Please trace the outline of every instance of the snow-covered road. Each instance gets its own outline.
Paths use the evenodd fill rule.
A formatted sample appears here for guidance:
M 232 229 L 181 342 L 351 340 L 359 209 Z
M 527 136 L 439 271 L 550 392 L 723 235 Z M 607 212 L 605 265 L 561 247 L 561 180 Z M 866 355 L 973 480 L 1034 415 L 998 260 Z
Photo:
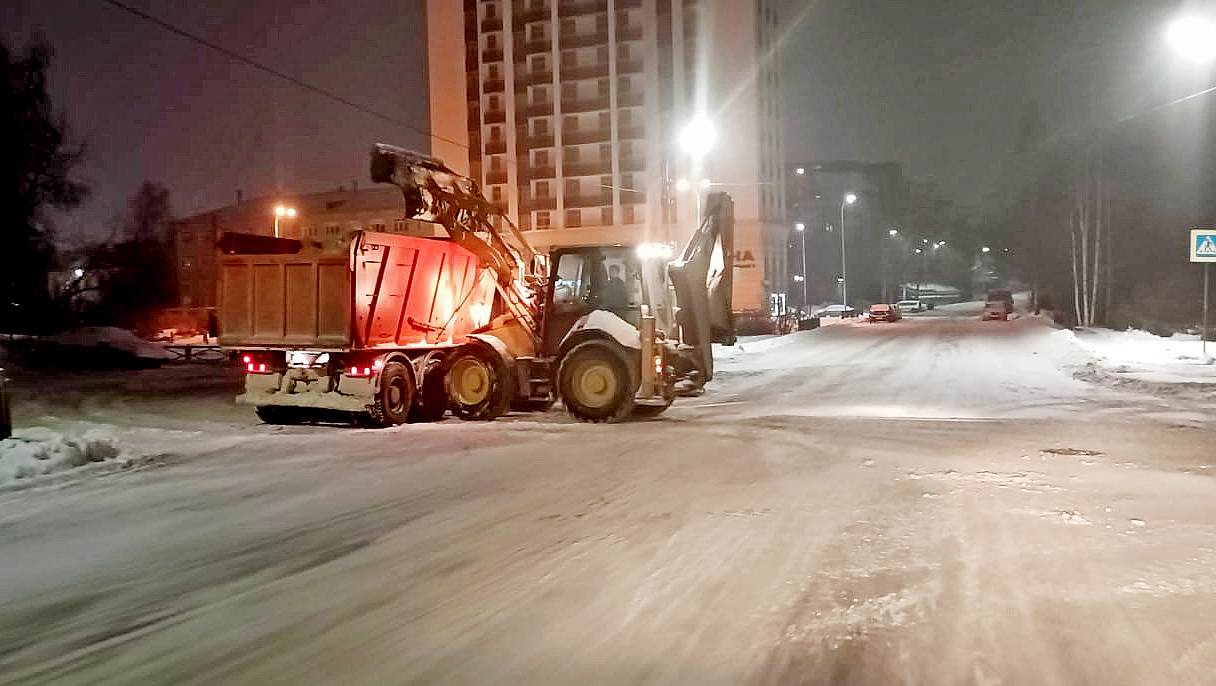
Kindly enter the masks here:
M 123 440 L 160 455 L 160 466 L 0 492 L 0 684 L 752 683 L 757 684 L 1216 684 L 1216 430 L 1216 401 L 1206 385 L 1168 396 L 1104 381 L 1091 356 L 1065 332 L 1031 318 L 1002 323 L 945 317 L 908 318 L 893 325 L 841 324 L 719 351 L 718 378 L 704 397 L 681 401 L 659 420 L 612 426 L 578 424 L 557 412 L 487 423 L 444 422 L 382 430 L 264 426 L 230 402 L 230 381 L 164 380 L 158 390 L 61 379 L 41 380 L 60 395 L 35 399 L 30 379 L 18 379 L 18 419 L 66 431 L 105 426 Z

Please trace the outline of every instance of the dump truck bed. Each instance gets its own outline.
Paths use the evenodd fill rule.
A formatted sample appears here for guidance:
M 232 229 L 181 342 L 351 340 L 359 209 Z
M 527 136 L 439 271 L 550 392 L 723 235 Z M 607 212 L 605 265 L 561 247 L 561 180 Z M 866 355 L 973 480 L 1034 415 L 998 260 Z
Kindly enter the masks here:
M 394 349 L 452 344 L 489 321 L 494 294 L 494 281 L 471 252 L 451 242 L 440 239 L 361 231 L 354 237 L 347 251 L 303 251 L 293 254 L 223 255 L 220 273 L 220 344 L 232 348 L 296 348 L 322 350 Z

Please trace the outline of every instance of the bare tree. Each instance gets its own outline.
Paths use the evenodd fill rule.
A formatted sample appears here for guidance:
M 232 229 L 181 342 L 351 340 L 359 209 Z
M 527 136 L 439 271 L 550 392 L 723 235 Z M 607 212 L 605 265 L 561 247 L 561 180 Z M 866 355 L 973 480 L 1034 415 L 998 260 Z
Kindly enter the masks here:
M 1109 240 L 1109 219 L 1105 210 L 1107 193 L 1100 147 L 1082 146 L 1076 155 L 1070 183 L 1069 231 L 1071 244 L 1071 261 L 1074 301 L 1074 312 L 1078 326 L 1089 327 L 1097 321 L 1097 307 L 1103 274 L 1104 242 Z

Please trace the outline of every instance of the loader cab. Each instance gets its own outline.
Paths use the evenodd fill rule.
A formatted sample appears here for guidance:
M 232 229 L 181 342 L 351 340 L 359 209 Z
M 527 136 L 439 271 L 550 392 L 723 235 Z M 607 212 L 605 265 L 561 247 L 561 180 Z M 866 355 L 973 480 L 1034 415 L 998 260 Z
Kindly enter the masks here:
M 653 310 L 656 303 L 652 288 L 657 277 L 659 286 L 665 286 L 662 275 L 666 260 L 649 259 L 632 246 L 558 247 L 550 256 L 550 275 L 542 345 L 544 352 L 551 355 L 556 353 L 566 335 L 578 320 L 596 310 L 604 310 L 612 313 L 635 328 L 640 327 L 644 304 Z

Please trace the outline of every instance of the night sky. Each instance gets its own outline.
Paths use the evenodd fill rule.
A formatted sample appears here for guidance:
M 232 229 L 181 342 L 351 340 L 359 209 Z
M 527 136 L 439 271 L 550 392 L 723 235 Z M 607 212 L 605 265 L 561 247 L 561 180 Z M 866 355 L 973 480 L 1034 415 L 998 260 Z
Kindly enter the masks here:
M 1165 52 L 1161 33 L 1167 17 L 1183 3 L 1121 1 L 1074 3 L 1039 0 L 920 0 L 787 1 L 788 34 L 783 49 L 786 142 L 792 160 L 837 159 L 904 162 L 911 176 L 937 181 L 950 200 L 977 205 L 996 179 L 1015 142 L 1019 117 L 1029 100 L 1040 100 L 1054 136 L 1074 133 L 1206 86 L 1212 77 L 1180 64 Z M 313 191 L 366 182 L 366 150 L 379 139 L 426 150 L 423 136 L 292 86 L 98 0 L 10 0 L 0 14 L 9 46 L 19 50 L 36 29 L 54 45 L 53 98 L 90 149 L 85 175 L 95 194 L 85 206 L 58 221 L 64 238 L 105 234 L 106 219 L 121 213 L 129 196 L 144 179 L 162 182 L 171 189 L 174 213 L 185 215 L 229 204 L 239 187 L 249 197 L 285 190 Z M 129 4 L 234 51 L 374 109 L 427 127 L 423 0 L 261 1 L 128 0 Z

